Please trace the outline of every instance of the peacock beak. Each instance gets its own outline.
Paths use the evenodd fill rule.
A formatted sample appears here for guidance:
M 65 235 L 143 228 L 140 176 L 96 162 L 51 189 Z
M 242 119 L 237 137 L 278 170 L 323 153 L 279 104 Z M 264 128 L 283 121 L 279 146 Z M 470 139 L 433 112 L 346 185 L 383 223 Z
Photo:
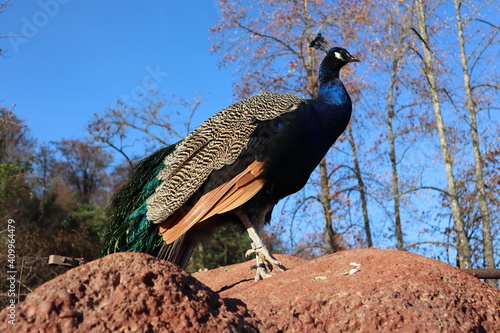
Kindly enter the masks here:
M 354 56 L 351 55 L 351 59 L 350 57 L 349 62 L 360 62 L 360 60 Z

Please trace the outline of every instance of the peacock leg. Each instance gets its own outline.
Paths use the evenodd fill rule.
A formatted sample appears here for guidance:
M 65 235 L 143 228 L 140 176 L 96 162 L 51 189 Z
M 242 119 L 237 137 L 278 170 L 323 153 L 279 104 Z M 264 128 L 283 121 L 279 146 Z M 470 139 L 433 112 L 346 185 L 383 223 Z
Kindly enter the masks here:
M 247 257 L 255 253 L 256 259 L 256 266 L 255 266 L 257 270 L 255 278 L 256 281 L 267 278 L 273 276 L 267 270 L 272 271 L 275 266 L 283 270 L 287 269 L 283 266 L 282 266 L 281 262 L 274 257 L 269 251 L 255 229 L 247 215 L 247 214 L 239 210 L 235 210 L 235 212 L 242 222 L 246 229 L 252 241 L 252 249 L 248 250 L 245 254 Z

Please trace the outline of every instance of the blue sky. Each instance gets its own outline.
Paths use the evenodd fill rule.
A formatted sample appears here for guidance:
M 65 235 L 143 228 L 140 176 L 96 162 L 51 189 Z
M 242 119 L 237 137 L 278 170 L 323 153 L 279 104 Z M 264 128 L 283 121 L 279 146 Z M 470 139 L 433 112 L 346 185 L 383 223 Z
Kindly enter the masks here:
M 112 105 L 116 99 L 137 94 L 147 84 L 153 85 L 167 96 L 174 94 L 189 97 L 198 90 L 207 100 L 203 102 L 193 123 L 197 124 L 234 101 L 231 93 L 232 73 L 229 69 L 219 69 L 217 63 L 220 57 L 210 53 L 209 28 L 216 23 L 218 8 L 215 1 L 199 0 L 177 1 L 151 1 L 143 2 L 126 0 L 86 1 L 64 0 L 11 0 L 9 9 L 0 15 L 0 36 L 25 36 L 29 38 L 0 38 L 0 47 L 5 54 L 0 60 L 0 106 L 10 109 L 15 103 L 14 113 L 27 122 L 33 136 L 40 142 L 58 141 L 62 138 L 83 138 L 86 134 L 85 127 L 93 113 L 101 111 Z

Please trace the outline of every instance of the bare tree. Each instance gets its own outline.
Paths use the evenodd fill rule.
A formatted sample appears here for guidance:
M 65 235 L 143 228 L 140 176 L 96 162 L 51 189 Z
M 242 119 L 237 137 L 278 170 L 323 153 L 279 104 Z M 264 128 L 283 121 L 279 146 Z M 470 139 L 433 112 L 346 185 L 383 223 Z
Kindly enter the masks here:
M 150 91 L 149 95 L 143 97 L 140 103 L 128 104 L 120 100 L 103 112 L 94 114 L 92 119 L 88 126 L 88 130 L 93 138 L 116 151 L 126 160 L 131 169 L 134 161 L 141 156 L 136 156 L 130 151 L 136 142 L 141 141 L 146 151 L 150 151 L 158 146 L 167 146 L 180 140 L 189 132 L 193 116 L 205 99 L 196 94 L 189 100 L 173 95 L 171 101 L 167 101 L 158 91 Z M 182 113 L 185 120 L 181 126 L 175 126 L 171 116 Z
M 492 239 L 490 213 L 483 172 L 483 164 L 482 154 L 480 148 L 480 142 L 476 115 L 478 111 L 476 107 L 478 103 L 475 102 L 473 95 L 473 87 L 471 83 L 471 70 L 469 66 L 469 57 L 466 51 L 466 41 L 464 35 L 465 26 L 474 15 L 473 12 L 470 19 L 463 20 L 462 9 L 463 2 L 460 0 L 454 0 L 454 5 L 456 17 L 456 30 L 458 39 L 460 60 L 463 74 L 463 87 L 465 94 L 465 103 L 470 122 L 469 124 L 474 161 L 474 166 L 479 205 L 479 210 L 481 215 L 483 236 L 484 260 L 486 268 L 492 269 L 495 268 L 493 244 Z M 500 26 L 496 30 L 492 32 L 485 47 L 490 46 L 497 37 L 500 31 Z M 489 279 L 488 283 L 496 288 L 497 285 L 496 280 Z
M 422 68 L 424 77 L 427 79 L 429 90 L 435 115 L 437 131 L 438 131 L 441 150 L 444 162 L 449 196 L 451 204 L 451 210 L 454 223 L 454 229 L 456 237 L 458 266 L 461 268 L 471 268 L 471 261 L 470 246 L 465 227 L 458 194 L 456 181 L 453 172 L 453 158 L 450 151 L 448 143 L 444 121 L 442 114 L 436 70 L 434 62 L 436 61 L 433 56 L 431 49 L 431 41 L 428 33 L 427 14 L 423 0 L 415 0 L 417 20 L 418 20 L 418 30 L 414 30 L 418 37 L 421 43 L 423 51 L 422 61 L 423 65 Z
M 351 148 L 353 161 L 353 172 L 357 183 L 356 187 L 359 193 L 360 197 L 363 220 L 363 227 L 365 232 L 366 238 L 366 245 L 369 247 L 373 247 L 371 227 L 368 211 L 367 190 L 364 182 L 361 168 L 356 144 L 353 133 L 352 127 L 347 128 L 347 140 Z
M 109 199 L 101 196 L 102 192 L 109 184 L 105 183 L 108 177 L 107 169 L 112 160 L 111 156 L 101 148 L 89 142 L 74 140 L 63 140 L 53 143 L 62 155 L 64 160 L 56 162 L 56 167 L 65 180 L 65 183 L 69 184 L 76 192 L 78 197 L 77 200 L 85 204 L 97 201 L 102 204 Z

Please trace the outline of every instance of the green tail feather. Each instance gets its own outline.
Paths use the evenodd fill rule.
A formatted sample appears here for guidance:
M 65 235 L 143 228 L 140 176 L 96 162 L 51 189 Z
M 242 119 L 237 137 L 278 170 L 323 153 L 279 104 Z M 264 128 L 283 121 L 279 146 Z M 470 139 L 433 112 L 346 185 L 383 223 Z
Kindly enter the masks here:
M 158 151 L 138 163 L 133 169 L 129 177 L 129 181 L 114 195 L 109 204 L 107 210 L 107 228 L 102 238 L 102 244 L 100 256 L 104 256 L 111 253 L 128 251 L 135 252 L 143 252 L 155 255 L 159 250 L 164 241 L 158 234 L 159 225 L 151 223 L 146 217 L 147 208 L 146 201 L 149 196 L 154 193 L 155 189 L 160 185 L 160 180 L 156 177 L 160 171 L 164 166 L 163 162 L 166 156 L 175 150 L 175 144 Z

